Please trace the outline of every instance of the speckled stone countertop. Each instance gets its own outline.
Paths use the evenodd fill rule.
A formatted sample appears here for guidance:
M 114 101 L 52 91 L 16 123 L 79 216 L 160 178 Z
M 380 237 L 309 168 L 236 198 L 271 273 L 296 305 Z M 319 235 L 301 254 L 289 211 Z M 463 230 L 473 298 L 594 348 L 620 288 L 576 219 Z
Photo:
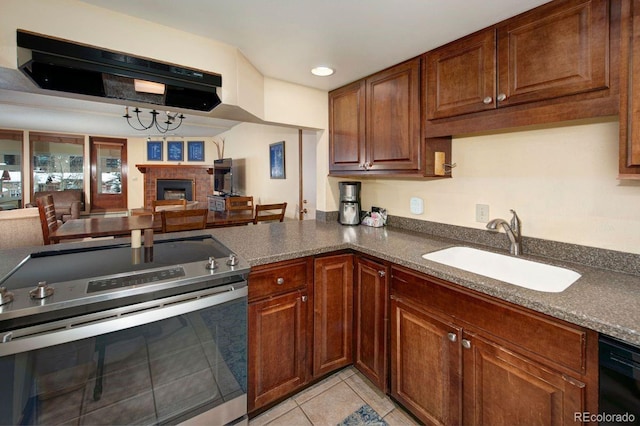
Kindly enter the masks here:
M 582 264 L 556 261 L 552 259 L 525 255 L 524 258 L 564 267 L 580 273 L 582 277 L 562 293 L 548 293 L 530 290 L 426 260 L 420 257 L 425 253 L 456 245 L 475 246 L 469 243 L 391 227 L 375 228 L 360 226 L 346 226 L 318 221 L 287 221 L 280 223 L 213 229 L 207 231 L 249 262 L 253 266 L 344 249 L 351 249 L 395 263 L 478 291 L 620 339 L 636 346 L 640 346 L 640 276 L 587 266 Z M 28 254 L 34 250 L 23 248 L 0 251 L 0 276 L 4 276 Z M 478 246 L 483 249 L 504 253 L 504 251 Z M 76 245 L 99 245 L 94 243 L 72 243 Z M 203 231 L 194 231 L 186 234 L 192 234 Z M 155 238 L 165 238 L 160 234 Z

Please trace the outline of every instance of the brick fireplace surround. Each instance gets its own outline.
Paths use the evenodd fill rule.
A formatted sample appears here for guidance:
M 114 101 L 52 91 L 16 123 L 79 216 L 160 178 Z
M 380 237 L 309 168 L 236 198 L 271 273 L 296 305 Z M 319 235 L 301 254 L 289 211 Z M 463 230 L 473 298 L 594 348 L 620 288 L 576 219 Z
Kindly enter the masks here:
M 136 166 L 144 176 L 144 208 L 148 209 L 152 209 L 152 200 L 156 199 L 156 183 L 158 179 L 194 179 L 194 201 L 198 201 L 206 209 L 208 204 L 207 196 L 213 194 L 213 167 L 205 165 L 168 165 L 138 164 Z

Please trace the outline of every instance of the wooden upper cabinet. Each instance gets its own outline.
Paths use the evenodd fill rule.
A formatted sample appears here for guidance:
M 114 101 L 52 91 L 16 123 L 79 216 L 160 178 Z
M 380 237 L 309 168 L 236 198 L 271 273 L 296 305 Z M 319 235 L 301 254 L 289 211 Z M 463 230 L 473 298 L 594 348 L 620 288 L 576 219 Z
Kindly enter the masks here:
M 415 58 L 374 75 L 366 79 L 366 103 L 367 107 L 366 146 L 366 154 L 365 170 L 419 170 L 420 163 L 420 58 Z
M 531 102 L 600 89 L 608 88 L 609 4 L 608 0 L 570 0 L 572 1 L 555 2 L 509 20 L 497 27 L 498 49 L 498 105 L 503 106 L 526 102 Z
M 552 2 L 510 19 L 494 27 L 486 29 L 427 53 L 425 57 L 427 64 L 426 92 L 427 100 L 427 119 L 432 120 L 531 102 L 541 101 L 608 88 L 609 84 L 609 2 L 605 0 L 567 0 Z
M 423 175 L 421 156 L 421 109 L 420 86 L 421 58 L 417 57 L 382 71 L 364 79 L 335 90 L 329 93 L 329 141 L 330 171 L 336 175 L 355 174 L 402 174 Z
M 329 98 L 329 111 L 330 165 L 332 170 L 357 170 L 365 161 L 365 82 L 361 80 L 343 87 L 331 92 Z
M 620 178 L 640 179 L 640 118 L 640 70 L 640 0 L 631 0 L 623 2 L 622 19 L 622 31 L 621 62 L 620 117 L 620 149 L 619 168 Z
M 425 54 L 427 88 L 426 92 L 427 102 L 427 119 L 434 119 L 481 111 L 495 108 L 496 76 L 496 45 L 495 30 L 491 28 L 474 34 Z

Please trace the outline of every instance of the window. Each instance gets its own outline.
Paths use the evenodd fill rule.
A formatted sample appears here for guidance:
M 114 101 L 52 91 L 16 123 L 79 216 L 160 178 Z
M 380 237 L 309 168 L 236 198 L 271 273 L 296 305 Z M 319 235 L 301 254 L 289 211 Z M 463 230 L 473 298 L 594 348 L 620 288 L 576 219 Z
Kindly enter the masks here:
M 84 138 L 80 136 L 57 135 L 40 133 L 30 133 L 30 139 L 33 170 L 33 178 L 32 183 L 34 192 L 45 191 L 59 191 L 67 189 L 84 189 Z
M 22 206 L 23 178 L 22 172 L 23 137 L 23 133 L 19 131 L 0 130 L 0 206 L 3 209 L 20 208 Z

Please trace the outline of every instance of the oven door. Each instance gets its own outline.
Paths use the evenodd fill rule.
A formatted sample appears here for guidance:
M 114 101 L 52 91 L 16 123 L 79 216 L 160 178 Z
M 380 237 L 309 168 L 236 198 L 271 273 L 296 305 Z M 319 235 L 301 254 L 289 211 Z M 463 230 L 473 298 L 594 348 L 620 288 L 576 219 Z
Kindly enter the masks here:
M 242 282 L 34 326 L 3 333 L 0 353 L 0 424 L 172 424 L 207 418 L 207 423 L 226 424 L 246 415 L 247 281 Z

